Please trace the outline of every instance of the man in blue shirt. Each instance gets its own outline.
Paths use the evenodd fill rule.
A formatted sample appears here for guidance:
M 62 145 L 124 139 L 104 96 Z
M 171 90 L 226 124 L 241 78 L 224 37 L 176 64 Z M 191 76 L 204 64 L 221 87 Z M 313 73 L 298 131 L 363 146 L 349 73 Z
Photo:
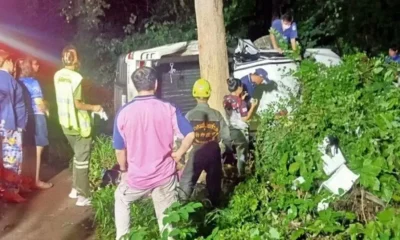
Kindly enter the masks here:
M 293 51 L 297 50 L 296 49 L 296 40 L 298 37 L 297 28 L 296 24 L 293 20 L 293 15 L 290 13 L 286 13 L 279 19 L 274 20 L 272 23 L 271 29 L 275 30 L 277 32 L 281 35 L 286 39 L 288 44 L 290 44 Z M 275 36 L 271 31 L 270 35 L 271 41 L 273 48 L 277 50 L 282 53 L 282 51 L 278 44 L 277 36 Z
M 389 49 L 389 57 L 388 61 L 391 62 L 393 62 L 400 63 L 400 55 L 398 53 L 398 47 L 393 45 Z
M 261 68 L 259 68 L 255 70 L 255 72 L 245 76 L 241 78 L 241 82 L 243 83 L 243 93 L 247 95 L 245 99 L 247 103 L 253 96 L 256 85 L 265 84 L 269 81 L 267 71 Z

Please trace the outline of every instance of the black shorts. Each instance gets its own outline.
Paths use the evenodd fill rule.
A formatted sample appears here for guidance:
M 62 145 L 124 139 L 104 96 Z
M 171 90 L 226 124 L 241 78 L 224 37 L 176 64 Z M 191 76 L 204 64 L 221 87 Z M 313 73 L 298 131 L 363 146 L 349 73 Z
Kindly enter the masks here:
M 41 114 L 37 114 L 33 115 L 29 115 L 28 120 L 26 131 L 26 132 L 24 136 L 24 142 L 26 145 L 33 146 L 41 146 L 43 147 L 49 145 L 48 137 L 48 133 L 46 116 Z

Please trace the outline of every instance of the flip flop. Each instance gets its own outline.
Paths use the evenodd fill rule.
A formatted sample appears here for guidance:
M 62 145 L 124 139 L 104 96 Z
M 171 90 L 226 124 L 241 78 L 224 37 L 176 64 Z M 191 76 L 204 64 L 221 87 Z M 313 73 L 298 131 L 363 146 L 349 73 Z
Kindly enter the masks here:
M 52 188 L 54 185 L 55 184 L 51 183 L 39 181 L 39 185 L 37 182 L 35 188 L 40 190 L 44 190 Z

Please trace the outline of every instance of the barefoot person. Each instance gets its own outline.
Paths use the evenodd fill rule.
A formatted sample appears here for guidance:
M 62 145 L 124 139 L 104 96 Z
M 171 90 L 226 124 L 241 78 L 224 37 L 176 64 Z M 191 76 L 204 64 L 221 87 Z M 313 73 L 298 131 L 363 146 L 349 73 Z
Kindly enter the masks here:
M 91 204 L 90 197 L 90 189 L 88 172 L 89 168 L 90 154 L 92 145 L 91 130 L 91 120 L 88 111 L 97 112 L 102 112 L 103 108 L 99 105 L 91 105 L 84 103 L 82 95 L 82 76 L 77 72 L 79 65 L 78 57 L 76 48 L 72 46 L 66 46 L 62 52 L 62 60 L 64 68 L 55 73 L 54 80 L 59 121 L 65 135 L 74 152 L 73 163 L 73 179 L 72 190 L 68 197 L 73 198 L 77 198 L 76 206 L 87 206 Z
M 2 50 L 0 50 L 0 133 L 2 140 L 2 159 L 3 163 L 2 170 L 4 189 L 7 193 L 3 193 L 9 201 L 24 202 L 26 200 L 19 195 L 22 180 L 20 176 L 21 172 L 21 165 L 23 160 L 22 147 L 22 133 L 26 126 L 27 121 L 27 117 L 22 86 L 14 79 L 13 75 L 14 69 L 14 65 L 9 53 Z M 6 177 L 7 178 L 13 181 L 7 181 Z
M 33 77 L 34 75 L 33 60 L 29 58 L 24 58 L 17 68 L 18 76 L 18 80 L 24 85 L 27 96 L 26 100 L 28 112 L 28 122 L 26 134 L 24 137 L 24 141 L 31 146 L 36 146 L 36 166 L 35 181 L 37 189 L 46 189 L 51 188 L 53 184 L 44 182 L 40 180 L 40 168 L 44 147 L 49 145 L 47 123 L 46 115 L 48 115 L 48 111 L 44 103 L 42 91 L 38 81 Z
M 121 181 L 115 192 L 115 211 L 116 239 L 118 240 L 130 231 L 130 204 L 151 193 L 161 234 L 166 227 L 163 223 L 164 212 L 171 204 L 177 200 L 176 193 L 177 179 L 177 163 L 191 146 L 194 136 L 191 124 L 181 113 L 178 109 L 169 103 L 159 100 L 155 96 L 157 85 L 157 74 L 152 68 L 143 67 L 136 70 L 132 76 L 133 83 L 138 92 L 138 96 L 121 108 L 115 118 L 114 126 L 113 141 L 117 159 L 123 174 Z M 177 151 L 173 153 L 174 136 L 183 137 L 182 144 Z

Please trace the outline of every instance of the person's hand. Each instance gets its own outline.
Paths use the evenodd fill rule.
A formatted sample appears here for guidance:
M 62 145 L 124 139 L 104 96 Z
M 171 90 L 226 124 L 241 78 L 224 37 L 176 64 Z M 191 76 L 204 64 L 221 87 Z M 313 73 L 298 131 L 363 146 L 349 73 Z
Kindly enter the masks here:
M 242 100 L 246 100 L 244 99 L 248 96 L 248 92 L 244 92 L 244 94 L 242 96 Z
M 93 105 L 92 107 L 92 111 L 95 112 L 102 112 L 103 111 L 103 107 L 100 105 Z
M 120 182 L 125 182 L 127 174 L 126 170 L 125 172 L 121 172 L 120 175 L 120 177 L 119 182 L 122 183 Z
M 173 152 L 171 155 L 171 156 L 174 160 L 175 162 L 179 163 L 183 156 L 183 154 L 178 152 Z
M 176 169 L 178 171 L 180 171 L 184 169 L 185 165 L 179 162 L 177 162 Z
M 251 108 L 253 108 L 257 106 L 258 104 L 258 99 L 252 99 L 251 102 Z

